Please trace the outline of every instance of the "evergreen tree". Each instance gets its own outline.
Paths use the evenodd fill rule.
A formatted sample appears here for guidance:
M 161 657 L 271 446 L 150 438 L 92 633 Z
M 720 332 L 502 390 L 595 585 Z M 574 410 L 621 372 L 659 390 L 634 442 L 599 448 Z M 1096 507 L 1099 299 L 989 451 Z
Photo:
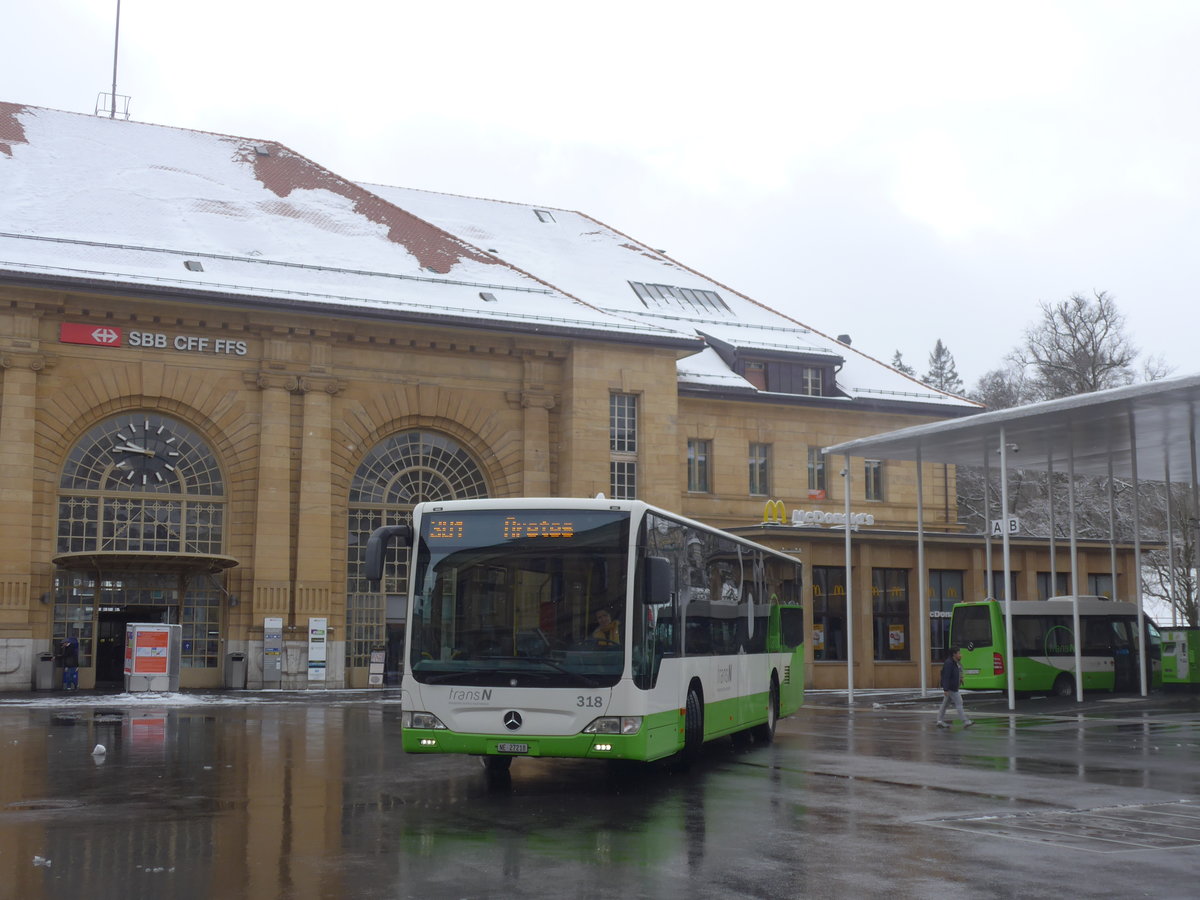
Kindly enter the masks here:
M 892 359 L 891 366 L 898 371 L 911 377 L 916 377 L 916 371 L 910 366 L 903 361 L 901 351 L 896 350 Z
M 953 356 L 940 338 L 936 342 L 934 349 L 929 356 L 929 369 L 922 378 L 924 382 L 938 389 L 952 393 L 962 395 L 964 391 L 963 383 L 957 371 Z

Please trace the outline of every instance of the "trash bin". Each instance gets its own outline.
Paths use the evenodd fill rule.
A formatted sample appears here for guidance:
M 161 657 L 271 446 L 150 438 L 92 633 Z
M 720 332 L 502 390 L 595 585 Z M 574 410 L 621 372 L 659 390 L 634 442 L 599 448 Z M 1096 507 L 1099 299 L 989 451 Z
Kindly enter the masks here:
M 53 653 L 44 651 L 37 654 L 34 666 L 34 685 L 36 691 L 47 691 L 55 689 L 55 659 Z
M 243 652 L 234 652 L 227 655 L 224 683 L 226 688 L 235 689 L 245 689 L 247 680 L 247 655 Z

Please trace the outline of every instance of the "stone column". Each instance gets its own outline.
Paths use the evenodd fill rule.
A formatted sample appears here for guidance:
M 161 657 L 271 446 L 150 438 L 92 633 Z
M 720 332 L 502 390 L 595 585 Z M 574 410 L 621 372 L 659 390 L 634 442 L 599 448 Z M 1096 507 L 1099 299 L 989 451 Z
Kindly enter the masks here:
M 46 361 L 41 355 L 5 353 L 0 359 L 3 374 L 0 386 L 0 543 L 5 549 L 0 558 L 0 624 L 24 621 L 28 611 L 33 567 L 32 549 L 34 513 L 35 435 L 37 392 L 37 374 L 45 367 Z
M 509 402 L 523 409 L 523 495 L 527 497 L 544 497 L 553 495 L 553 487 L 550 466 L 551 441 L 550 434 L 550 410 L 554 409 L 557 401 L 553 393 L 545 389 L 545 361 L 527 356 L 524 360 L 523 389 L 519 392 L 511 392 L 506 396 Z
M 255 383 L 262 393 L 259 458 L 253 563 L 253 622 L 259 626 L 264 616 L 281 616 L 287 619 L 291 611 L 290 595 L 292 550 L 290 408 L 290 394 L 299 387 L 295 376 L 262 373 L 258 375 Z

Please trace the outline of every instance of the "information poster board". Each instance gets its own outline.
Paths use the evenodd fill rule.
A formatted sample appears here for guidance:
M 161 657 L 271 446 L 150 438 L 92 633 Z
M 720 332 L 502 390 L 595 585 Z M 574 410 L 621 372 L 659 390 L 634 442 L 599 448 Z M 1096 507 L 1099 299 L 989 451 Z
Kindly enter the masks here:
M 309 618 L 308 665 L 308 680 L 313 681 L 324 681 L 326 677 L 327 623 L 327 618 Z
M 386 650 L 382 649 L 372 649 L 370 656 L 368 679 L 369 686 L 382 686 L 384 681 L 386 658 Z
M 277 683 L 282 681 L 283 631 L 283 619 L 279 617 L 264 617 L 263 667 L 263 678 L 265 683 Z

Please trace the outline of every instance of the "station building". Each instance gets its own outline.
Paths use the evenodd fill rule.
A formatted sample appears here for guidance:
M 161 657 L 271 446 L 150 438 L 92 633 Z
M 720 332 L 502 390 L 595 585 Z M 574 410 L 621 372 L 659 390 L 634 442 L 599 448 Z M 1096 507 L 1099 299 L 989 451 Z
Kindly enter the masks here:
M 799 554 L 810 591 L 811 685 L 836 686 L 846 682 L 842 547 L 840 461 L 826 461 L 820 448 L 862 436 L 979 411 L 976 404 L 913 380 L 852 346 L 849 334 L 834 339 L 580 212 L 352 182 L 278 143 L 0 102 L 0 689 L 28 690 L 40 655 L 70 634 L 80 639 L 82 688 L 121 683 L 128 622 L 166 622 L 182 626 L 182 687 L 360 687 L 395 680 L 404 625 L 402 564 L 395 563 L 379 592 L 363 580 L 364 539 L 377 526 L 399 522 L 421 500 L 534 496 L 635 497 Z M 915 572 L 916 465 L 854 459 L 851 505 L 864 522 L 855 538 L 856 620 L 856 686 L 905 686 L 920 682 L 919 628 L 941 626 L 919 621 Z M 958 528 L 953 467 L 925 466 L 923 503 L 938 597 L 985 595 L 982 539 Z M 1021 558 L 1021 597 L 1039 592 L 1048 563 L 1045 548 L 1030 541 Z M 1082 563 L 1095 586 L 1112 577 L 1107 549 Z M 783 508 L 785 517 L 764 524 L 764 512 Z

